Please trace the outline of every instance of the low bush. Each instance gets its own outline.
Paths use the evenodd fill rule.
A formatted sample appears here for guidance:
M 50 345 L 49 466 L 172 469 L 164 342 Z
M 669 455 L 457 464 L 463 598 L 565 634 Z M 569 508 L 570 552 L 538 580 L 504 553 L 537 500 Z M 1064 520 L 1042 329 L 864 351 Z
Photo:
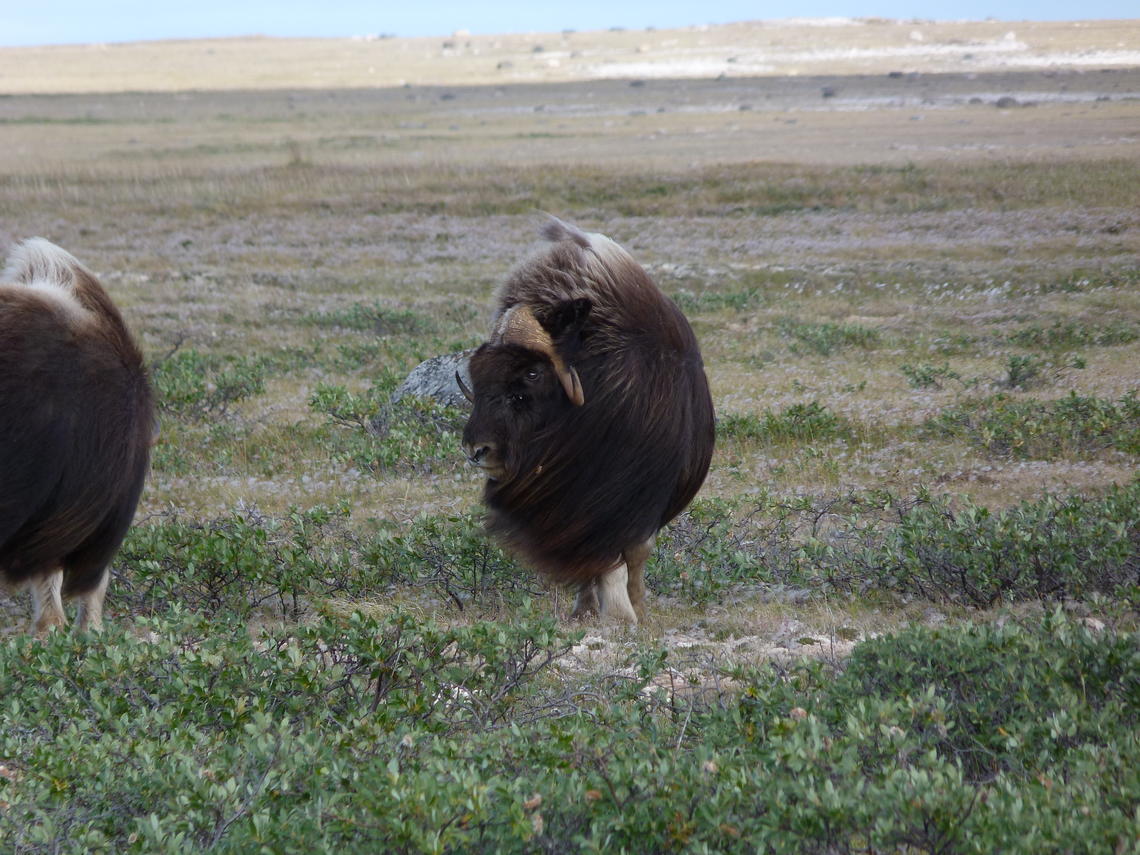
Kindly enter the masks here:
M 175 515 L 131 529 L 116 560 L 112 602 L 117 607 L 125 605 L 133 615 L 151 615 L 164 613 L 172 602 L 202 614 L 228 613 L 244 620 L 258 611 L 270 611 L 295 619 L 308 610 L 312 596 L 359 592 L 365 583 L 352 559 L 353 537 L 340 527 L 348 512 L 346 507 L 332 509 L 319 507 L 303 511 L 295 510 L 282 519 L 266 517 L 254 510 L 237 511 L 227 517 L 203 522 Z
M 951 369 L 948 363 L 938 366 L 928 363 L 920 363 L 916 365 L 904 364 L 899 368 L 913 388 L 942 388 L 944 382 L 952 380 L 966 385 L 959 374 Z
M 309 626 L 252 638 L 246 630 L 173 612 L 141 623 L 144 639 L 113 628 L 94 646 L 58 632 L 42 642 L 19 636 L 0 643 L 0 846 L 18 855 L 46 852 L 337 851 L 505 853 L 537 852 L 1010 853 L 1131 851 L 1138 844 L 1134 794 L 1140 789 L 1140 649 L 1134 636 L 1092 632 L 1055 612 L 1036 623 L 910 630 L 859 645 L 846 668 L 811 664 L 734 669 L 722 687 L 670 692 L 649 682 L 669 658 L 643 650 L 623 675 L 582 683 L 564 670 L 571 642 L 551 622 L 522 613 L 514 621 L 447 628 L 397 612 L 387 618 L 324 618 Z
M 223 415 L 234 403 L 264 392 L 264 382 L 267 371 L 265 359 L 203 353 L 193 349 L 176 351 L 152 366 L 151 371 L 159 414 L 186 419 L 202 419 Z
M 533 570 L 522 568 L 493 541 L 484 532 L 477 516 L 471 514 L 457 517 L 423 517 L 408 525 L 385 525 L 365 544 L 362 559 L 371 577 L 387 584 L 431 588 L 443 593 L 461 610 L 472 604 L 484 607 L 501 605 L 508 600 L 517 605 L 521 598 L 541 595 L 546 587 Z
M 717 434 L 719 439 L 736 439 L 769 443 L 814 442 L 853 437 L 855 430 L 850 421 L 816 401 L 791 405 L 780 412 L 766 411 L 761 415 L 753 414 L 723 414 L 717 420 Z
M 1035 325 L 1024 327 L 1010 334 L 1008 339 L 1012 344 L 1031 349 L 1043 349 L 1051 351 L 1063 351 L 1092 346 L 1111 346 L 1131 343 L 1140 338 L 1140 330 L 1133 324 L 1118 322 L 1105 325 L 1093 325 L 1070 321 L 1058 321 L 1049 326 Z
M 328 452 L 332 458 L 374 472 L 408 469 L 427 471 L 455 468 L 465 463 L 460 441 L 467 415 L 459 410 L 428 399 L 406 396 L 394 403 L 389 400 L 394 385 L 386 381 L 379 381 L 363 394 L 356 394 L 339 385 L 320 385 L 310 398 L 310 408 L 327 416 L 331 424 L 339 428 L 330 435 Z
M 849 346 L 872 348 L 880 343 L 881 336 L 877 330 L 856 324 L 847 324 L 806 322 L 793 318 L 785 318 L 779 322 L 778 328 L 781 335 L 794 341 L 793 349 L 801 345 L 818 354 L 828 356 L 836 351 Z
M 960 438 L 994 456 L 1022 459 L 1063 459 L 1069 457 L 1088 457 L 1112 448 L 1133 455 L 1140 454 L 1140 398 L 1135 391 L 1115 401 L 1071 392 L 1068 396 L 1052 401 L 1018 400 L 1002 394 L 962 403 L 948 408 L 925 423 L 922 430 L 927 436 Z
M 659 535 L 657 554 L 649 566 L 650 587 L 662 593 L 675 593 L 700 603 L 723 597 L 726 589 L 753 586 L 802 588 L 816 593 L 886 591 L 942 602 L 988 607 L 997 603 L 1024 600 L 1058 601 L 1108 595 L 1140 602 L 1140 480 L 1097 496 L 1047 497 L 994 513 L 963 498 L 955 501 L 923 495 L 903 499 L 885 492 L 788 499 L 769 497 L 747 507 L 700 501 Z

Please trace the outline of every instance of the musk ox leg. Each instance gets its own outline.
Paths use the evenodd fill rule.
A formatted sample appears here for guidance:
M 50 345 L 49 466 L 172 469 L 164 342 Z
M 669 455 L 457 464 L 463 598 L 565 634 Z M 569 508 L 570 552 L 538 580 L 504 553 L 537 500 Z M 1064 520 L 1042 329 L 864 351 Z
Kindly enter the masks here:
M 109 569 L 105 568 L 99 582 L 95 588 L 78 596 L 79 603 L 78 626 L 80 630 L 100 631 L 102 627 L 103 604 L 110 577 Z
M 623 563 L 597 579 L 597 591 L 599 602 L 599 614 L 604 619 L 609 619 L 634 625 L 638 624 L 638 617 L 630 601 L 628 586 L 629 574 L 625 563 Z
M 63 609 L 61 593 L 63 578 L 63 570 L 58 570 L 35 579 L 30 584 L 33 603 L 33 620 L 32 629 L 35 634 L 41 636 L 57 626 L 65 626 L 67 622 L 66 615 Z
M 652 551 L 654 539 L 650 539 L 644 543 L 623 550 L 623 558 L 628 569 L 628 581 L 627 586 L 629 602 L 640 620 L 644 620 L 645 614 L 644 600 L 645 596 L 644 571 L 647 560 Z
M 573 620 L 583 619 L 598 613 L 599 609 L 599 603 L 596 580 L 592 580 L 582 584 L 577 593 L 573 610 L 570 616 Z

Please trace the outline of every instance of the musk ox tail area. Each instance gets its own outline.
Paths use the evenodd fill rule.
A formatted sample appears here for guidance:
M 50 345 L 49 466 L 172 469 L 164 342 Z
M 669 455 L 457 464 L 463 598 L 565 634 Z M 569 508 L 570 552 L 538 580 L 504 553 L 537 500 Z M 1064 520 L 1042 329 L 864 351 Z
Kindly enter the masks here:
M 111 300 L 95 277 L 69 253 L 40 238 L 30 239 L 13 250 L 0 282 L 0 572 L 6 582 L 17 585 L 63 570 L 63 593 L 71 597 L 97 588 L 133 517 L 147 469 L 154 422 L 152 398 L 143 357 Z

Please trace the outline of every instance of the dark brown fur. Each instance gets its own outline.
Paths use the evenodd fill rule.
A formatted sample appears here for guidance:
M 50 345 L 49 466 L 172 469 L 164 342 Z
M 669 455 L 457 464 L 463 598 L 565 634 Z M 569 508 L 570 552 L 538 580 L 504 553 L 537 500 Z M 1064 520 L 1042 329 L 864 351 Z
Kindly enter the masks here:
M 62 568 L 64 596 L 85 593 L 95 587 L 122 541 L 132 519 L 145 478 L 154 428 L 151 393 L 141 354 L 117 310 L 94 276 L 57 249 L 65 264 L 39 264 L 51 254 L 29 254 L 28 264 L 17 273 L 17 282 L 0 285 L 0 569 L 6 582 L 16 585 Z M 70 266 L 71 292 L 82 311 L 25 283 L 57 277 Z
M 515 270 L 497 297 L 496 316 L 516 305 L 528 306 L 551 335 L 559 355 L 579 373 L 586 403 L 574 407 L 559 384 L 548 360 L 525 347 L 487 342 L 473 355 L 470 364 L 475 406 L 463 438 L 469 448 L 489 444 L 500 451 L 502 476 L 488 481 L 484 496 L 489 512 L 488 527 L 529 562 L 561 583 L 584 585 L 617 566 L 623 551 L 640 546 L 686 507 L 704 482 L 714 445 L 714 413 L 697 341 L 685 317 L 623 249 L 556 222 L 546 232 L 555 241 L 548 250 Z

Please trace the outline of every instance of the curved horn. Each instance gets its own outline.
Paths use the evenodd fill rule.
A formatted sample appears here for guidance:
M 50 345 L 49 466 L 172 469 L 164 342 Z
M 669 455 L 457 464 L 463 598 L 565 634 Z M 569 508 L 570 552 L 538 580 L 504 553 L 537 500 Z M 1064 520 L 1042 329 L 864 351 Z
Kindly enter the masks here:
M 515 305 L 502 314 L 492 336 L 492 342 L 519 345 L 541 353 L 549 359 L 568 398 L 576 406 L 584 405 L 584 391 L 577 373 L 573 367 L 567 365 L 555 348 L 550 334 L 543 328 L 529 308 Z
M 463 379 L 458 369 L 455 373 L 455 379 L 458 386 L 462 393 L 468 401 L 474 403 L 475 399 L 474 395 Z

